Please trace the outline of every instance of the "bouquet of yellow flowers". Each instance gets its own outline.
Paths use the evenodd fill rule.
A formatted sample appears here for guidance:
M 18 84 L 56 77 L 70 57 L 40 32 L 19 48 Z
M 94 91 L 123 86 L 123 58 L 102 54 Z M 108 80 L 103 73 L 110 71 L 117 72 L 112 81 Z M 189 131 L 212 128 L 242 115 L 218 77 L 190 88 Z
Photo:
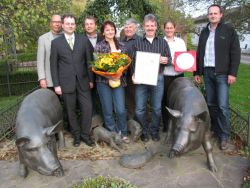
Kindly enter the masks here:
M 120 77 L 124 71 L 128 68 L 131 63 L 131 60 L 129 56 L 123 53 L 113 52 L 112 53 L 108 53 L 104 54 L 105 53 L 99 54 L 94 54 L 96 55 L 95 59 L 96 59 L 92 64 L 92 71 L 97 74 L 105 77 L 109 79 L 109 85 L 114 88 L 120 86 Z

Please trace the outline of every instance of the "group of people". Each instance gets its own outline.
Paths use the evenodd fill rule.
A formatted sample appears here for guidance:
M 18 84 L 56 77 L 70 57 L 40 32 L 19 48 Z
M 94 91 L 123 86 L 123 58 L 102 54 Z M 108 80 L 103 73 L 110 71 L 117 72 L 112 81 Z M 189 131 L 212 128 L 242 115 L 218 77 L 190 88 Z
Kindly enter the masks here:
M 96 19 L 92 16 L 88 16 L 83 20 L 84 35 L 76 34 L 76 18 L 71 14 L 53 15 L 50 22 L 51 31 L 39 37 L 38 43 L 37 66 L 40 87 L 53 89 L 57 95 L 62 96 L 65 105 L 71 132 L 74 138 L 73 145 L 79 146 L 81 140 L 89 146 L 94 146 L 95 144 L 91 137 L 91 117 L 98 112 L 98 103 L 100 106 L 105 128 L 110 131 L 119 133 L 125 143 L 130 143 L 127 127 L 127 117 L 133 118 L 140 123 L 142 129 L 141 140 L 147 142 L 151 136 L 153 141 L 160 141 L 159 128 L 161 117 L 164 126 L 163 130 L 166 131 L 169 116 L 165 109 L 168 89 L 171 82 L 176 78 L 184 76 L 183 72 L 175 72 L 172 60 L 175 52 L 187 50 L 184 40 L 175 36 L 176 24 L 172 21 L 165 21 L 164 26 L 165 37 L 157 36 L 157 19 L 153 14 L 149 14 L 144 17 L 143 23 L 144 35 L 141 37 L 137 35 L 137 22 L 132 18 L 127 20 L 124 25 L 124 37 L 119 40 L 116 37 L 117 30 L 113 21 L 105 21 L 100 28 L 100 33 L 97 33 Z M 197 70 L 194 74 L 196 82 L 201 83 L 200 75 L 204 75 L 207 101 L 212 121 L 212 130 L 221 142 L 221 149 L 226 149 L 230 131 L 228 94 L 229 86 L 235 82 L 240 59 L 239 41 L 235 30 L 230 26 L 222 21 L 223 14 L 220 5 L 211 5 L 208 9 L 208 16 L 209 22 L 206 28 L 201 32 L 197 54 Z M 90 62 L 93 61 L 93 53 L 111 53 L 110 52 L 127 53 L 131 58 L 133 63 L 128 70 L 120 76 L 121 86 L 114 88 L 109 86 L 109 78 L 94 74 L 91 70 Z M 135 83 L 135 60 L 137 51 L 156 53 L 160 54 L 160 67 L 156 86 Z M 152 114 L 150 126 L 147 120 L 147 104 L 150 98 Z M 80 125 L 77 118 L 76 107 L 81 110 Z

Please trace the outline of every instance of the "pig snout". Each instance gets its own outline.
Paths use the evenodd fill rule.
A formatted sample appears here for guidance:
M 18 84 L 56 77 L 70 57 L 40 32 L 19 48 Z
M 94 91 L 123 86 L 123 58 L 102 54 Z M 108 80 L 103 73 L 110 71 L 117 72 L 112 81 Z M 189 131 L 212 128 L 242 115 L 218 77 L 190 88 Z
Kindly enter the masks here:
M 60 164 L 58 163 L 54 163 L 54 164 L 48 167 L 49 168 L 39 166 L 37 170 L 42 174 L 50 176 L 50 175 L 59 176 L 63 176 L 64 174 L 63 170 Z
M 186 130 L 181 130 L 181 131 L 177 133 L 177 137 L 175 142 L 172 148 L 173 151 L 175 151 L 175 153 L 181 153 L 185 147 L 188 143 L 189 137 L 189 132 Z

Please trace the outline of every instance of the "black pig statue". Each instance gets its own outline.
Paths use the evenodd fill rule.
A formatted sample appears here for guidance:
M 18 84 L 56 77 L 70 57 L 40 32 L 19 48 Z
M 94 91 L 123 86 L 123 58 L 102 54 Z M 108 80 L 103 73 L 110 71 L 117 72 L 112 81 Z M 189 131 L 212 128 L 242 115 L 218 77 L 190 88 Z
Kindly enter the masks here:
M 174 80 L 170 86 L 168 91 L 167 108 L 171 116 L 168 126 L 168 131 L 166 139 L 167 141 L 172 136 L 174 142 L 173 143 L 169 156 L 171 158 L 178 155 L 194 150 L 198 148 L 202 145 L 206 153 L 208 165 L 210 170 L 214 172 L 217 171 L 217 168 L 213 158 L 212 150 L 212 146 L 210 140 L 210 118 L 209 113 L 206 102 L 202 94 L 199 90 L 193 83 L 190 79 L 182 77 Z
M 38 89 L 27 96 L 23 101 L 18 112 L 16 122 L 16 145 L 18 149 L 19 159 L 19 173 L 21 177 L 26 177 L 28 173 L 28 167 L 44 175 L 48 175 L 63 176 L 64 172 L 60 163 L 57 156 L 57 146 L 56 141 L 55 134 L 58 133 L 59 143 L 58 141 L 59 148 L 63 148 L 65 144 L 63 134 L 63 121 L 62 108 L 58 98 L 54 92 L 48 89 Z

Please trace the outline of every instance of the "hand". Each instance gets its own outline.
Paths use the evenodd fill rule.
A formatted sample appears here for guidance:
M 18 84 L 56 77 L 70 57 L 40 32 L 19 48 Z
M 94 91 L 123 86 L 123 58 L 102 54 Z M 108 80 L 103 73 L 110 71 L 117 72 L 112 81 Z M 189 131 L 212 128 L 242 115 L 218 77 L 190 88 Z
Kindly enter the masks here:
M 201 79 L 199 75 L 196 75 L 194 78 L 196 83 L 200 84 L 201 83 Z
M 45 79 L 41 79 L 39 82 L 41 88 L 47 89 L 46 88 L 48 87 L 47 82 Z
M 236 81 L 236 77 L 231 75 L 228 75 L 228 84 L 231 85 L 235 83 Z
M 91 89 L 95 86 L 94 85 L 93 82 L 89 82 L 89 85 Z
M 139 84 L 141 83 L 135 82 L 135 75 L 133 74 L 132 76 L 132 80 L 133 84 Z
M 56 86 L 58 87 L 54 87 L 54 90 L 57 95 L 62 95 L 62 91 L 60 86 Z
M 168 60 L 168 57 L 166 57 L 160 56 L 160 64 L 167 64 Z

